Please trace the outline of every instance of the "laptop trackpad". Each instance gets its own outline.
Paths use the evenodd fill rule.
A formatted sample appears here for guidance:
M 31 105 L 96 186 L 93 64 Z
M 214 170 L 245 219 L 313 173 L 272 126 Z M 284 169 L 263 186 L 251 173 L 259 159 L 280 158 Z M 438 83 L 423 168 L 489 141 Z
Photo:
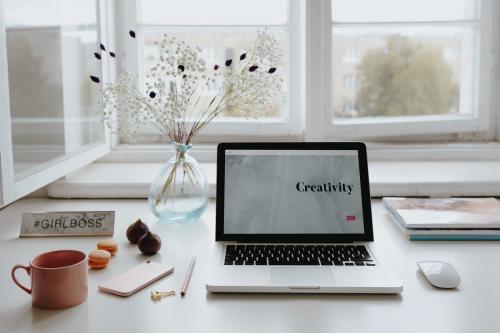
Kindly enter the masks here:
M 299 287 L 304 286 L 309 287 L 330 286 L 334 284 L 334 279 L 330 268 L 326 267 L 271 267 L 271 283 L 275 285 L 282 285 L 294 287 Z

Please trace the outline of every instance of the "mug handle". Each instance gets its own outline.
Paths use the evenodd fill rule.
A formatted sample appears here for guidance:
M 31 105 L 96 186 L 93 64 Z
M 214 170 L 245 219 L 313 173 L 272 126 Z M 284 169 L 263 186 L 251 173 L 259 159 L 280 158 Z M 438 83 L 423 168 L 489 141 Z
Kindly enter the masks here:
M 22 269 L 26 270 L 27 274 L 30 275 L 31 267 L 29 266 L 25 266 L 17 264 L 13 267 L 11 272 L 11 276 L 15 284 L 29 294 L 33 293 L 32 292 L 32 290 L 24 286 L 19 282 L 15 276 L 15 271 L 18 269 Z

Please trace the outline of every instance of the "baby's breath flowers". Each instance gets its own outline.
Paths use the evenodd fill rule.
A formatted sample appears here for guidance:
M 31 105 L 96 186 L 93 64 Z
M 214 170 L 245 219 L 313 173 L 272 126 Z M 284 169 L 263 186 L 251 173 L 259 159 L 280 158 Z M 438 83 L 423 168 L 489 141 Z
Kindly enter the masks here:
M 232 59 L 226 59 L 221 63 L 209 64 L 203 59 L 201 49 L 190 45 L 173 37 L 166 35 L 156 43 L 160 50 L 158 62 L 152 66 L 144 81 L 144 87 L 139 88 L 137 75 L 128 73 L 121 74 L 112 84 L 103 84 L 102 94 L 103 108 L 103 118 L 109 126 L 132 141 L 140 127 L 149 122 L 173 141 L 179 143 L 190 144 L 193 138 L 197 134 L 215 118 L 226 110 L 230 110 L 248 118 L 256 118 L 266 114 L 272 108 L 271 99 L 281 94 L 283 81 L 281 73 L 281 67 L 283 54 L 275 37 L 266 30 L 258 32 L 253 48 L 248 54 L 244 52 Z M 98 77 L 91 76 L 92 81 L 99 83 Z M 131 30 L 128 34 L 135 39 L 135 33 Z M 116 127 L 111 120 L 116 115 Z
M 273 98 L 281 96 L 283 83 L 281 66 L 283 55 L 277 39 L 266 30 L 258 32 L 253 48 L 247 52 L 243 52 L 234 58 L 226 59 L 219 63 L 207 63 L 203 58 L 201 49 L 190 45 L 171 36 L 165 35 L 156 43 L 159 50 L 159 59 L 149 70 L 143 81 L 143 86 L 139 87 L 139 75 L 126 72 L 120 75 L 114 83 L 102 83 L 96 75 L 91 75 L 89 79 L 98 84 L 102 84 L 102 116 L 107 125 L 132 142 L 143 125 L 150 123 L 175 143 L 188 146 L 187 150 L 178 150 L 173 158 L 173 162 L 158 190 L 150 193 L 153 206 L 158 207 L 169 205 L 173 207 L 175 202 L 187 194 L 185 188 L 203 188 L 195 163 L 186 158 L 185 151 L 189 150 L 193 138 L 214 119 L 227 110 L 239 116 L 256 118 L 271 113 Z M 100 50 L 93 55 L 99 61 L 107 51 L 112 58 L 119 56 L 108 50 L 100 43 Z M 132 29 L 128 33 L 131 38 L 136 39 L 136 33 Z

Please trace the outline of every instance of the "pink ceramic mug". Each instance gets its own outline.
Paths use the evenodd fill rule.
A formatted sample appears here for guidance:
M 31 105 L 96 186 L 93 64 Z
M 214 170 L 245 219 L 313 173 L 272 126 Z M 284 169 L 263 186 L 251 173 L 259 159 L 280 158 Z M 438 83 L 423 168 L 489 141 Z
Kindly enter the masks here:
M 16 265 L 12 268 L 11 276 L 14 282 L 22 289 L 32 296 L 32 305 L 38 308 L 49 309 L 61 309 L 71 307 L 80 304 L 87 298 L 88 288 L 88 267 L 86 253 L 74 250 L 60 250 L 40 254 L 30 262 L 30 266 Z M 15 276 L 15 271 L 20 268 L 25 270 L 31 277 L 31 289 L 24 286 L 19 282 Z

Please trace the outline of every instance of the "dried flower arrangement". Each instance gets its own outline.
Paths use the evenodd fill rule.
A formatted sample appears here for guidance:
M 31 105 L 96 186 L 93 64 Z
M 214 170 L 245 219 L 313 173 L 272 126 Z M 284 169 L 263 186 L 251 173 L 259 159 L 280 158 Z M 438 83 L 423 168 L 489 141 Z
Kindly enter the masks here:
M 266 114 L 272 106 L 271 98 L 281 95 L 283 80 L 280 70 L 283 56 L 278 40 L 266 30 L 259 31 L 251 52 L 243 52 L 235 59 L 227 59 L 222 63 L 207 64 L 202 56 L 201 49 L 166 35 L 157 43 L 160 53 L 159 60 L 145 77 L 143 90 L 138 88 L 138 75 L 129 73 L 120 74 L 116 81 L 102 86 L 102 118 L 115 132 L 118 128 L 121 134 L 133 142 L 139 128 L 149 122 L 175 143 L 176 154 L 164 167 L 151 186 L 149 197 L 150 208 L 154 214 L 161 218 L 175 220 L 196 218 L 206 207 L 208 192 L 205 178 L 196 160 L 187 155 L 193 138 L 214 119 L 226 110 L 238 110 L 243 116 L 255 118 Z M 100 79 L 95 76 L 89 76 L 93 82 L 100 83 Z M 101 51 L 94 54 L 96 59 L 101 60 Z M 129 36 L 135 39 L 136 33 L 130 29 Z M 102 52 L 106 52 L 105 46 L 101 43 L 100 48 Z M 113 52 L 108 53 L 114 59 L 117 55 Z M 111 120 L 116 116 L 116 125 Z
M 138 75 L 129 73 L 120 74 L 115 83 L 103 84 L 102 92 L 103 112 L 102 117 L 113 130 L 119 129 L 120 134 L 133 141 L 138 130 L 146 123 L 150 123 L 174 142 L 186 144 L 190 144 L 193 138 L 215 118 L 228 109 L 237 110 L 244 116 L 255 118 L 262 116 L 271 108 L 271 98 L 281 95 L 283 79 L 279 72 L 283 55 L 276 38 L 266 30 L 258 32 L 252 51 L 248 53 L 243 53 L 236 59 L 226 59 L 223 64 L 207 64 L 202 56 L 200 48 L 191 46 L 184 42 L 165 35 L 157 42 L 160 52 L 159 60 L 145 77 L 145 87 L 141 90 L 138 86 Z M 116 114 L 118 123 L 113 126 L 112 117 Z M 129 36 L 135 39 L 135 31 L 129 30 Z M 99 77 L 91 76 L 92 81 L 99 83 Z M 101 58 L 100 53 L 94 53 L 97 59 Z M 110 52 L 111 57 L 116 57 L 116 53 Z M 105 52 L 105 46 L 101 44 L 101 50 Z

